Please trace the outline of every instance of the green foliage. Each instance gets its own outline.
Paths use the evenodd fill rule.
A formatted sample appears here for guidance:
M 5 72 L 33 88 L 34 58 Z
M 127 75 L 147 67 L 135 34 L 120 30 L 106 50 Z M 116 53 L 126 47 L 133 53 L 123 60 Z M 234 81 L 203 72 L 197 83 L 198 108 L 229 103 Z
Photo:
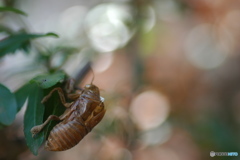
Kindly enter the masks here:
M 20 111 L 28 96 L 31 90 L 31 85 L 32 84 L 28 83 L 27 84 L 23 86 L 15 92 L 15 94 L 17 105 L 17 111 Z
M 0 123 L 4 125 L 9 125 L 14 121 L 17 110 L 17 106 L 14 94 L 12 94 L 10 90 L 3 85 L 0 84 Z
M 28 83 L 24 85 L 13 94 L 4 86 L 0 84 L 0 128 L 11 124 L 15 118 L 16 113 L 21 110 L 22 107 L 28 98 L 28 103 L 26 111 L 24 117 L 24 132 L 26 141 L 29 148 L 34 155 L 38 155 L 38 149 L 44 141 L 45 134 L 49 132 L 41 132 L 34 137 L 33 138 L 30 131 L 32 127 L 43 123 L 44 119 L 44 115 L 51 114 L 57 109 L 53 107 L 53 111 L 45 110 L 48 112 L 44 113 L 45 108 L 41 102 L 43 98 L 45 93 L 48 93 L 43 90 L 48 88 L 53 87 L 58 83 L 63 81 L 65 77 L 65 73 L 60 71 L 59 72 L 44 74 L 46 75 L 40 75 L 34 78 Z M 5 38 L 0 41 L 0 58 L 7 54 L 14 53 L 18 50 L 22 50 L 27 53 L 30 46 L 30 41 L 37 38 L 48 37 L 50 36 L 57 37 L 59 36 L 54 33 L 40 34 L 34 34 L 23 32 L 15 32 L 10 28 L 6 26 L 0 25 L 0 32 L 7 33 L 8 37 Z M 17 14 L 24 15 L 28 15 L 20 10 L 14 8 L 8 7 L 0 7 L 0 12 L 13 12 Z M 59 104 L 49 100 L 48 105 L 50 106 L 54 104 Z
M 24 12 L 18 9 L 10 7 L 0 7 L 0 12 L 11 12 L 22 15 L 26 16 L 28 15 Z
M 62 115 L 66 108 L 63 105 L 60 100 L 59 96 L 57 92 L 55 92 L 44 104 L 45 108 L 44 116 L 44 120 L 46 120 L 50 115 L 54 115 L 58 116 Z M 50 121 L 50 122 L 43 130 L 45 138 L 46 140 L 48 136 L 53 127 L 58 123 L 60 122 L 58 121 Z M 53 87 L 52 87 L 48 89 L 44 90 L 45 95 L 47 95 L 53 88 L 57 87 L 61 87 L 64 85 L 59 83 L 58 84 Z
M 0 24 L 0 33 L 3 32 L 1 33 L 6 33 L 8 35 L 13 34 L 14 31 L 11 29 L 5 26 Z M 0 40 L 0 42 L 1 42 L 1 41 Z
M 0 41 L 0 57 L 1 57 L 9 53 L 13 53 L 17 51 L 18 49 L 25 50 L 23 51 L 28 52 L 28 49 L 30 45 L 30 40 L 33 39 L 38 38 L 52 36 L 57 37 L 59 36 L 54 33 L 40 34 L 34 34 L 22 33 L 19 33 L 11 35 L 10 36 Z
M 44 89 L 49 88 L 55 85 L 56 83 L 61 82 L 63 81 L 65 77 L 65 73 L 61 72 L 57 72 L 59 73 L 51 74 L 41 75 L 36 77 L 29 82 L 36 83 L 40 86 L 40 87 Z
M 4 125 L 10 125 L 13 121 L 17 112 L 21 109 L 27 98 L 28 98 L 28 103 L 26 111 L 24 117 L 24 132 L 26 141 L 29 148 L 34 155 L 38 155 L 38 149 L 41 145 L 49 133 L 51 129 L 56 123 L 51 122 L 43 131 L 39 133 L 33 138 L 30 131 L 32 127 L 42 124 L 47 117 L 52 114 L 59 115 L 63 113 L 65 109 L 60 102 L 57 94 L 54 94 L 52 98 L 50 98 L 45 104 L 45 108 L 41 101 L 44 96 L 48 94 L 54 87 L 60 87 L 62 84 L 58 82 L 63 82 L 66 76 L 64 72 L 60 71 L 60 72 L 50 74 L 40 75 L 34 78 L 28 83 L 23 86 L 15 92 L 15 95 L 10 92 L 6 87 L 0 84 L 0 128 L 4 127 Z
M 29 91 L 28 104 L 25 114 L 24 119 L 24 132 L 26 141 L 29 148 L 34 155 L 37 155 L 38 153 L 38 149 L 41 145 L 43 143 L 44 139 L 43 133 L 41 132 L 34 137 L 32 137 L 32 135 L 30 131 L 33 126 L 39 125 L 43 123 L 44 107 L 42 103 L 41 105 L 41 101 L 43 97 L 43 91 L 39 86 L 35 84 L 31 84 L 31 90 Z
M 33 138 L 30 131 L 32 127 L 43 123 L 45 113 L 44 112 L 45 108 L 41 102 L 44 96 L 44 89 L 52 87 L 58 83 L 64 80 L 65 76 L 65 72 L 58 72 L 54 73 L 49 73 L 44 75 L 40 75 L 36 77 L 29 82 L 24 85 L 13 94 L 4 86 L 0 84 L 0 128 L 9 125 L 14 121 L 16 113 L 21 110 L 22 107 L 28 98 L 28 103 L 26 111 L 24 117 L 24 132 L 26 141 L 29 148 L 34 155 L 38 155 L 38 149 L 41 145 L 43 143 L 46 132 L 41 132 L 34 137 Z M 8 36 L 0 41 L 0 58 L 8 54 L 14 53 L 18 50 L 22 50 L 27 53 L 30 46 L 30 41 L 37 38 L 48 37 L 50 36 L 57 37 L 59 36 L 54 33 L 40 34 L 34 34 L 23 32 L 15 32 L 10 28 L 6 26 L 0 25 L 0 32 L 7 33 Z M 28 15 L 20 10 L 14 8 L 8 7 L 0 7 L 0 12 L 13 12 L 22 15 Z M 55 102 L 51 101 L 50 100 L 49 105 L 51 105 Z
M 0 124 L 0 130 L 5 127 L 3 124 Z
M 62 71 L 59 71 L 59 68 L 63 65 L 65 61 L 71 53 L 79 52 L 77 48 L 67 46 L 61 47 L 56 46 L 53 50 L 44 48 L 33 43 L 37 59 L 38 62 L 44 64 L 48 72 L 45 74 L 39 75 L 34 78 L 25 84 L 13 93 L 6 87 L 0 84 L 0 129 L 11 124 L 14 120 L 17 112 L 19 112 L 23 106 L 26 101 L 27 105 L 26 111 L 24 115 L 24 132 L 26 143 L 30 150 L 34 155 L 38 155 L 38 150 L 44 141 L 48 136 L 50 132 L 54 125 L 60 122 L 52 121 L 40 132 L 33 137 L 32 136 L 31 129 L 35 126 L 42 124 L 48 117 L 50 115 L 55 115 L 59 116 L 65 111 L 65 107 L 62 105 L 57 92 L 53 94 L 51 98 L 47 99 L 49 100 L 43 104 L 41 102 L 44 96 L 46 96 L 53 88 L 58 87 L 62 87 L 63 83 L 66 78 L 66 74 Z M 0 58 L 1 58 L 8 54 L 14 54 L 16 51 L 21 50 L 27 54 L 31 46 L 31 40 L 38 38 L 48 37 L 50 36 L 54 37 L 58 37 L 58 35 L 54 33 L 41 34 L 33 33 L 28 33 L 26 29 L 22 28 L 18 31 L 16 31 L 10 27 L 4 24 L 0 24 L 0 33 L 5 37 L 0 40 Z M 7 7 L 0 7 L 0 11 L 1 16 L 8 16 L 8 14 L 1 14 L 5 12 L 12 12 L 17 14 L 26 16 L 27 14 L 24 12 L 15 8 Z M 54 55 L 59 56 L 60 53 L 63 58 L 62 62 L 55 66 L 51 64 L 51 60 L 55 59 Z M 16 19 L 21 16 L 16 15 Z M 12 14 L 13 16 L 16 14 Z
M 37 125 L 42 124 L 44 119 L 44 115 L 48 115 L 53 114 L 54 110 L 57 110 L 58 104 L 59 103 L 54 103 L 60 101 L 57 99 L 50 99 L 45 107 L 44 108 L 42 103 L 41 105 L 41 100 L 43 99 L 44 95 L 48 94 L 51 89 L 53 89 L 49 87 L 55 87 L 56 84 L 63 81 L 65 77 L 65 73 L 63 72 L 57 72 L 59 73 L 54 73 L 50 75 L 44 75 L 38 76 L 32 79 L 30 85 L 26 85 L 22 88 L 20 90 L 24 93 L 28 94 L 28 104 L 27 109 L 25 113 L 24 120 L 24 129 L 25 137 L 28 146 L 34 155 L 37 155 L 38 151 L 38 149 L 41 145 L 43 143 L 44 139 L 49 132 L 48 127 L 46 127 L 43 132 L 38 133 L 33 139 L 31 132 L 30 133 L 31 128 Z M 19 104 L 22 104 L 25 98 L 26 97 L 22 96 L 23 98 L 22 100 L 18 99 Z M 49 88 L 45 93 L 43 89 L 46 89 Z M 46 106 L 46 109 L 47 113 L 44 111 Z M 50 113 L 49 111 L 50 108 Z

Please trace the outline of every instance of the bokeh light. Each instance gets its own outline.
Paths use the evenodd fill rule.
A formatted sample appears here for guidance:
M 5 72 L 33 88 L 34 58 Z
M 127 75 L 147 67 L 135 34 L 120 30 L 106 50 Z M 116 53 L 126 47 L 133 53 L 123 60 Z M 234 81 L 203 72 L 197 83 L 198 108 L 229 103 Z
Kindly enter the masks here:
M 145 16 L 145 20 L 143 28 L 145 32 L 149 32 L 154 26 L 156 22 L 156 17 L 155 13 L 156 14 L 154 9 L 152 8 L 154 7 L 149 6 L 145 8 L 147 9 L 145 10 L 147 11 L 143 12 Z
M 127 41 L 131 38 L 132 33 L 129 29 L 125 23 L 126 22 L 130 22 L 132 21 L 132 17 L 129 11 L 130 11 L 128 7 L 124 5 L 117 5 L 109 3 L 110 4 L 103 4 L 98 6 L 94 8 L 87 14 L 85 22 L 85 29 L 90 41 L 92 45 L 97 51 L 102 52 L 110 52 L 125 45 Z
M 156 11 L 158 15 L 159 18 L 164 21 L 173 22 L 176 18 L 177 17 L 178 17 L 180 13 L 178 11 L 178 6 L 175 0 L 162 0 L 160 1 L 155 1 L 156 5 L 155 7 L 157 8 Z
M 169 113 L 170 107 L 170 105 L 166 97 L 159 93 L 155 91 L 151 90 L 144 92 L 140 94 L 135 98 L 133 100 L 130 106 L 130 111 L 133 117 L 133 120 L 141 129 L 146 130 L 156 127 L 162 124 L 166 119 Z
M 197 67 L 204 69 L 208 69 L 215 68 L 219 66 L 224 62 L 227 57 L 226 48 L 225 50 L 224 46 L 219 43 L 218 42 L 217 35 L 215 31 L 213 30 L 214 28 L 215 27 L 209 24 L 201 24 L 192 29 L 189 33 L 187 37 L 185 45 L 186 55 L 188 59 L 191 63 Z
M 98 59 L 94 64 L 93 66 L 93 70 L 97 73 L 99 73 L 103 72 L 108 69 L 111 65 L 113 61 L 113 57 L 112 53 L 104 53 L 106 54 L 101 54 Z
M 172 133 L 171 127 L 169 123 L 166 122 L 164 123 L 158 127 L 144 132 L 141 135 L 141 139 L 146 146 L 156 145 L 160 145 L 167 141 L 168 141 L 171 136 L 171 131 Z
M 87 14 L 87 9 L 83 6 L 75 6 L 68 8 L 64 11 L 62 13 L 59 18 L 59 24 L 58 29 L 61 34 L 65 40 L 65 41 L 67 40 L 68 42 L 70 39 L 72 44 L 74 42 L 79 44 L 81 39 L 78 37 L 81 37 L 83 24 L 84 19 L 86 12 Z M 73 38 L 74 41 L 72 41 Z

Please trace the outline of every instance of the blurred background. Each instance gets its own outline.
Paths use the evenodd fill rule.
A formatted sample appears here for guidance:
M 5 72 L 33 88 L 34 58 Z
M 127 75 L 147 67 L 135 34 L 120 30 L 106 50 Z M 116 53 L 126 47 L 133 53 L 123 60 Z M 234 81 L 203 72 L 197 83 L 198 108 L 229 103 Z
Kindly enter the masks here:
M 161 160 L 211 160 L 210 151 L 221 152 L 240 152 L 239 136 L 240 132 L 240 44 L 240 1 L 236 0 L 99 0 L 43 0 L 39 1 L 25 0 L 1 0 L 0 5 L 15 7 L 27 13 L 27 17 L 9 13 L 0 15 L 0 25 L 10 26 L 12 30 L 17 31 L 24 29 L 32 33 L 42 33 L 53 32 L 58 34 L 60 38 L 47 38 L 34 40 L 29 55 L 24 54 L 20 51 L 13 55 L 8 55 L 0 59 L 0 82 L 7 86 L 14 91 L 38 74 L 45 73 L 47 67 L 64 70 L 74 78 L 90 61 L 95 75 L 94 82 L 101 90 L 101 95 L 105 98 L 106 114 L 102 121 L 75 147 L 63 152 L 50 152 L 40 149 L 38 157 L 33 156 L 25 144 L 23 132 L 23 121 L 24 107 L 18 115 L 13 125 L 0 130 L 0 160 L 67 160 Z M 90 83 L 94 73 L 89 72 L 80 86 Z M 48 64 L 44 63 L 44 54 L 51 57 Z M 218 157 L 219 160 L 228 159 L 239 159 L 236 157 Z M 7 35 L 0 33 L 0 39 Z

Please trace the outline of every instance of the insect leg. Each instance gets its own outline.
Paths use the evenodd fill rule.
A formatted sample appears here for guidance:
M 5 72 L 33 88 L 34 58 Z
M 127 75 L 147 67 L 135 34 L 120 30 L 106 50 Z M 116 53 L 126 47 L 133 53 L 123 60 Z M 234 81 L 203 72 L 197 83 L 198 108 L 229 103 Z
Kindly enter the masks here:
M 71 103 L 66 103 L 66 102 L 63 91 L 61 88 L 57 87 L 58 88 L 54 88 L 47 96 L 45 96 L 41 102 L 41 103 L 45 103 L 52 95 L 54 91 L 58 91 L 59 96 L 62 103 L 66 108 L 70 107 Z
M 65 88 L 66 93 L 70 93 L 74 91 L 74 85 L 75 83 L 74 79 L 70 78 L 67 80 L 64 90 Z
M 105 114 L 106 110 L 105 109 L 103 110 L 96 115 L 92 117 L 86 122 L 86 126 L 87 130 L 90 130 L 91 132 L 92 128 L 93 128 L 101 121 Z
M 67 97 L 72 100 L 75 100 L 79 98 L 80 94 L 68 94 Z
M 43 129 L 47 124 L 50 120 L 62 120 L 62 118 L 60 118 L 54 115 L 50 115 L 48 118 L 43 124 L 39 125 L 36 126 L 31 129 L 31 132 L 33 137 Z

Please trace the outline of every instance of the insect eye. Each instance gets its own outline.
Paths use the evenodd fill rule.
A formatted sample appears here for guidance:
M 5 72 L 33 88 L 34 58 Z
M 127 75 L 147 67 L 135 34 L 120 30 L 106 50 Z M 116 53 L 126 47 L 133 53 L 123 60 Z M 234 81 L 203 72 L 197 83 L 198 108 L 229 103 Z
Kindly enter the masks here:
M 100 96 L 100 99 L 103 103 L 105 99 L 104 98 Z
M 90 88 L 91 86 L 92 85 L 88 84 L 84 87 L 86 88 Z

